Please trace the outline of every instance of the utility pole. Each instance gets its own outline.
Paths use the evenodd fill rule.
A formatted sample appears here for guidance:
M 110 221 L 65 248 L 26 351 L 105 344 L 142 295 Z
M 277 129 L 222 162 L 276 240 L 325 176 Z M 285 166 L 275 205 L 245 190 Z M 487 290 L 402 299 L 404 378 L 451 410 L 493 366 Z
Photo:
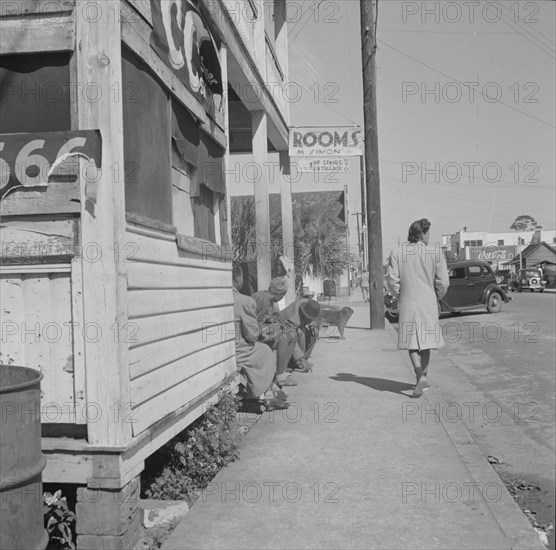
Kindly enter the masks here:
M 375 64 L 376 48 L 376 37 L 375 0 L 360 0 L 362 53 L 364 100 L 365 158 L 365 166 L 368 249 L 369 277 L 370 329 L 385 329 L 384 319 L 383 265 L 379 168 L 378 153 L 377 115 L 376 92 L 376 69 Z

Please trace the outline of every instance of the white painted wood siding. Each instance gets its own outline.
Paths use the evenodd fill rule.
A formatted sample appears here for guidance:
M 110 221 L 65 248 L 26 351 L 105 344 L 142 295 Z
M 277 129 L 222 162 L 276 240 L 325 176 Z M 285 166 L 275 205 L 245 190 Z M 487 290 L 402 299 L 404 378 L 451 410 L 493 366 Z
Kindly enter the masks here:
M 161 232 L 128 226 L 127 236 L 128 312 L 129 372 L 131 384 L 133 435 L 137 435 L 161 419 L 198 398 L 201 394 L 214 387 L 228 374 L 235 371 L 235 356 L 232 289 L 230 264 L 196 257 L 185 258 L 180 255 L 174 236 Z

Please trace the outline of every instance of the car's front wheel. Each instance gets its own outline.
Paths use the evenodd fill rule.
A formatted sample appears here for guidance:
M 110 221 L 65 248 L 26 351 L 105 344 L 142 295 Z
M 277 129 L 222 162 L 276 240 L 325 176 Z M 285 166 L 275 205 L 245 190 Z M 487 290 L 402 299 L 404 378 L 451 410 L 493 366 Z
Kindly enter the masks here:
M 498 292 L 494 292 L 488 297 L 487 310 L 491 313 L 496 313 L 501 311 L 503 302 L 502 297 Z

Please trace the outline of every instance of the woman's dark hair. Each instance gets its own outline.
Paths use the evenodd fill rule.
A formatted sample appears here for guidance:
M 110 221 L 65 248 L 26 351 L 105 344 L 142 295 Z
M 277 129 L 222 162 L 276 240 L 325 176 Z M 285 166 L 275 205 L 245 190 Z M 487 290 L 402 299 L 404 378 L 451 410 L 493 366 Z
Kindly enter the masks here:
M 422 240 L 422 236 L 428 232 L 430 228 L 431 224 L 428 219 L 421 219 L 412 223 L 409 229 L 408 236 L 408 241 L 411 243 L 416 243 Z

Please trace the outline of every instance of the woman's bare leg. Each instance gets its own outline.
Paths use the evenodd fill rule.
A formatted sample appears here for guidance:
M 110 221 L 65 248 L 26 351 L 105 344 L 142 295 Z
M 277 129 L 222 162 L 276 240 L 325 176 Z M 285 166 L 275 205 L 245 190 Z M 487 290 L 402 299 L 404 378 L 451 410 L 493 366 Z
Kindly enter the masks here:
M 428 387 L 427 372 L 430 360 L 430 350 L 409 350 L 409 354 L 414 368 L 417 380 L 417 383 L 413 393 L 413 397 L 420 397 L 425 389 Z

